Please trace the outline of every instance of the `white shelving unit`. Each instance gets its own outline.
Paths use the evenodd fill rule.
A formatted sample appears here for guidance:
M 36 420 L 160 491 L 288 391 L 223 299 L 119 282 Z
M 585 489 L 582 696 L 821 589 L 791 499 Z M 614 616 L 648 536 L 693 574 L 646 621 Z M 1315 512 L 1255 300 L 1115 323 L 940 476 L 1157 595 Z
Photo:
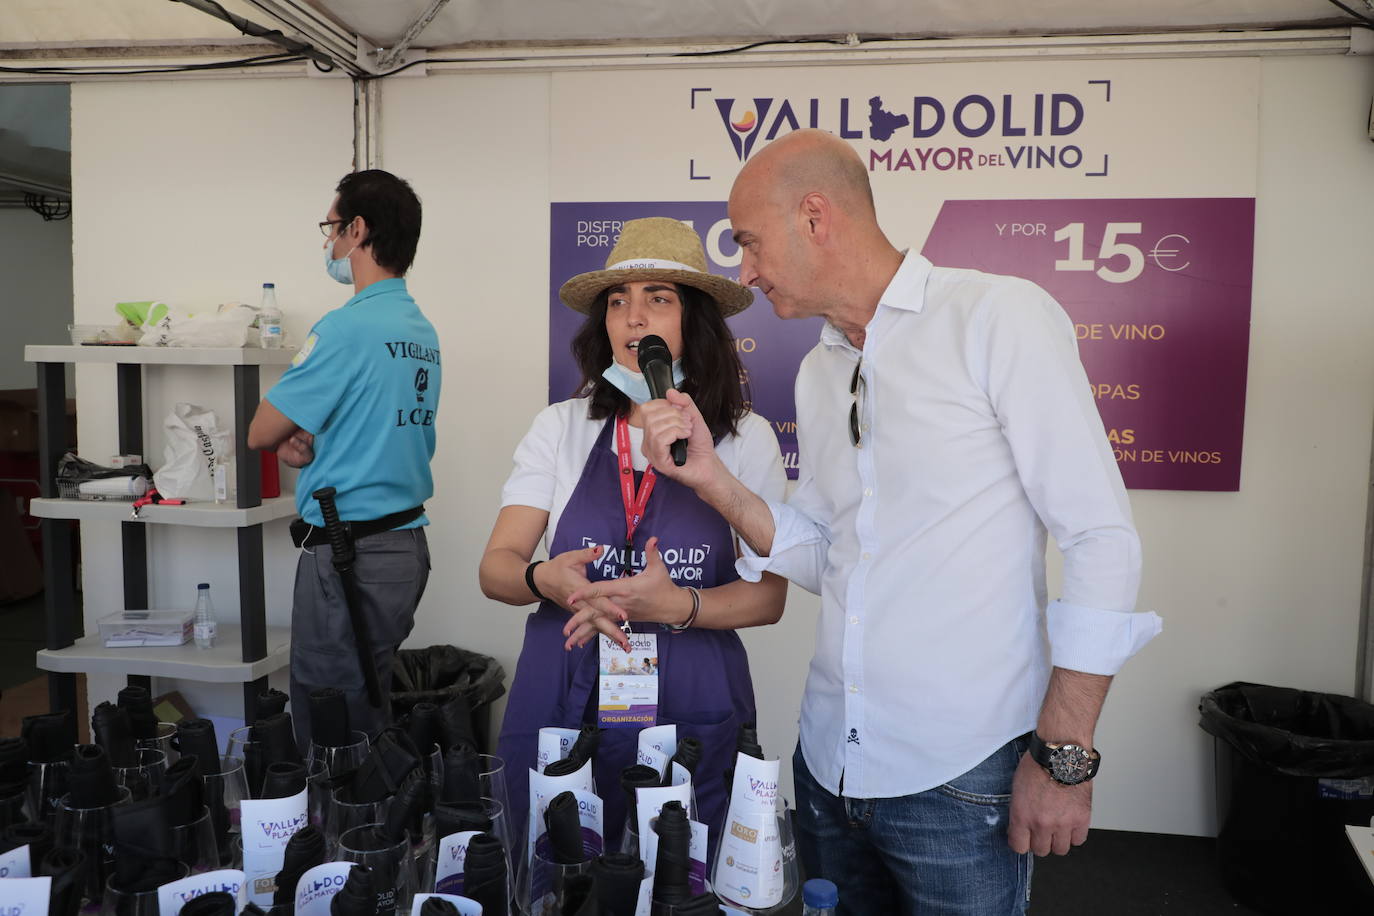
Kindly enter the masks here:
M 231 369 L 233 378 L 235 455 L 248 456 L 247 429 L 260 399 L 259 370 L 261 366 L 286 366 L 296 350 L 29 345 L 24 358 L 37 365 L 42 498 L 31 500 L 31 514 L 42 520 L 47 613 L 44 649 L 37 653 L 37 666 L 48 672 L 52 709 L 75 708 L 75 673 L 124 673 L 131 683 L 149 685 L 153 675 L 216 683 L 243 683 L 245 714 L 251 713 L 257 694 L 266 688 L 266 676 L 289 662 L 290 628 L 266 626 L 261 526 L 296 514 L 293 495 L 261 499 L 260 465 L 256 460 L 237 460 L 237 505 L 206 503 L 143 507 L 134 520 L 129 502 L 57 499 L 56 468 L 64 449 L 65 365 L 69 363 L 114 365 L 118 387 L 119 453 L 146 454 L 143 438 L 142 383 L 145 366 L 182 366 Z M 240 624 L 222 624 L 216 648 L 201 651 L 192 643 L 177 647 L 104 648 L 98 635 L 77 637 L 74 584 L 72 580 L 72 521 L 120 521 L 125 609 L 136 610 L 148 607 L 147 524 L 236 529 L 240 602 Z

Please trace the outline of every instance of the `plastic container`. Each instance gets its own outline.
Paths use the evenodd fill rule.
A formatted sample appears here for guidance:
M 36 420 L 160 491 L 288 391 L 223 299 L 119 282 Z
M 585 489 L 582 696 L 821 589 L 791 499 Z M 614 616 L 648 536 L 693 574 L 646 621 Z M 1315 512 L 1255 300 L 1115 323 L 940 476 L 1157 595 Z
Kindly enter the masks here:
M 193 613 L 183 610 L 124 610 L 99 619 L 98 625 L 103 645 L 109 647 L 178 646 L 190 641 L 193 633 Z
M 261 348 L 266 349 L 276 349 L 282 347 L 284 335 L 282 326 L 283 316 L 277 303 L 274 283 L 264 283 L 261 303 L 258 314 L 258 323 Z
M 216 637 L 217 623 L 211 598 L 208 583 L 200 583 L 197 587 L 197 597 L 194 613 L 194 635 L 197 648 L 202 649 L 208 649 L 214 646 Z
M 1200 726 L 1215 737 L 1218 823 L 1217 854 L 1223 880 L 1234 899 L 1264 914 L 1374 912 L 1374 889 L 1359 859 L 1352 852 L 1344 830 L 1346 824 L 1368 825 L 1374 812 L 1374 706 L 1347 696 L 1236 682 L 1203 695 Z

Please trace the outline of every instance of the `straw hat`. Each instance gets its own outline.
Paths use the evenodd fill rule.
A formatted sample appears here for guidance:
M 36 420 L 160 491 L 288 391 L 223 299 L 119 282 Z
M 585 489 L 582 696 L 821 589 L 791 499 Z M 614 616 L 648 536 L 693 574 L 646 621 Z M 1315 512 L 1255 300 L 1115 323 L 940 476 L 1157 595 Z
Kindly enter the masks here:
M 605 263 L 605 269 L 577 275 L 563 284 L 559 291 L 561 301 L 575 311 L 587 314 L 597 297 L 608 288 L 630 282 L 660 280 L 694 287 L 712 297 L 724 318 L 739 313 L 753 302 L 753 291 L 729 279 L 709 273 L 702 243 L 695 231 L 680 220 L 661 217 L 651 217 L 624 222 L 619 239 Z

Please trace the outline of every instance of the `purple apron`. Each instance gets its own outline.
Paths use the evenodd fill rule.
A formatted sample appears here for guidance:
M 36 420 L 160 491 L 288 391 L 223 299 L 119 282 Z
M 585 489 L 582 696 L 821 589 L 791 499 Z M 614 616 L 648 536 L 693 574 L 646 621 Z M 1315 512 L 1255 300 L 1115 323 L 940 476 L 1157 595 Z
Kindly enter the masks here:
M 693 780 L 699 820 L 711 827 L 723 820 L 725 799 L 724 771 L 733 766 L 738 724 L 755 721 L 756 713 L 746 651 L 735 631 L 693 628 L 676 634 L 654 624 L 636 623 L 635 630 L 658 633 L 660 689 L 657 724 L 676 724 L 678 737 L 696 736 L 703 744 L 703 756 Z M 528 809 L 528 773 L 536 762 L 538 730 L 547 726 L 574 728 L 596 720 L 598 697 L 598 639 L 570 652 L 563 648 L 568 611 L 547 600 L 529 617 L 498 744 L 498 753 L 505 761 L 511 807 L 509 823 L 522 838 Z M 680 565 L 700 569 L 701 579 L 675 579 L 678 583 L 706 589 L 736 580 L 734 538 L 727 522 L 688 488 L 660 475 L 634 539 L 634 569 L 642 569 L 644 543 L 655 534 L 666 557 L 671 549 L 698 562 Z M 611 448 L 614 417 L 608 420 L 591 451 L 579 481 L 563 511 L 550 548 L 550 556 L 596 544 L 606 545 L 607 557 L 623 552 L 626 528 L 615 453 Z M 618 850 L 626 815 L 625 797 L 619 783 L 621 770 L 635 763 L 639 728 L 603 729 L 593 768 L 597 790 L 603 801 L 608 850 Z M 587 566 L 588 578 L 595 582 L 607 578 L 603 567 Z M 636 472 L 636 492 L 642 474 Z

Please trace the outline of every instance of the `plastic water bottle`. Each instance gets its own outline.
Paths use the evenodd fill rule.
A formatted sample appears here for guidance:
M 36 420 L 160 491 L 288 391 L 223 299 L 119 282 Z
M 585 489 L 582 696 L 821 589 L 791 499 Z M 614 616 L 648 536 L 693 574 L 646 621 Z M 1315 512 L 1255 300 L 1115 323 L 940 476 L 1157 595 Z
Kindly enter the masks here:
M 210 587 L 208 583 L 200 583 L 197 587 L 197 597 L 194 614 L 194 635 L 195 643 L 198 649 L 208 649 L 213 647 L 215 643 L 217 624 L 210 594 Z
M 261 347 L 265 349 L 277 349 L 283 345 L 282 312 L 277 304 L 274 283 L 264 283 L 261 303 L 258 318 Z
M 806 881 L 803 886 L 803 916 L 833 916 L 839 901 L 837 888 L 835 884 L 827 879 L 815 878 Z

